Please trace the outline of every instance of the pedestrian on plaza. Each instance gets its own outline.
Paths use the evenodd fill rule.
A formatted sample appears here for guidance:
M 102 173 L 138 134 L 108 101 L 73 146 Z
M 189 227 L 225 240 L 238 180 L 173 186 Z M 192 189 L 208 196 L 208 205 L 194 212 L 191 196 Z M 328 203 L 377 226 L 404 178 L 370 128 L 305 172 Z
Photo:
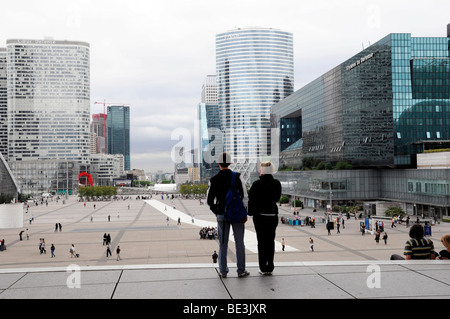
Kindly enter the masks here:
M 419 224 L 414 224 L 410 229 L 409 234 L 410 238 L 405 244 L 404 252 L 405 258 L 396 254 L 391 255 L 391 260 L 399 260 L 431 259 L 435 259 L 436 255 L 434 250 L 434 246 L 433 241 L 429 239 L 424 237 L 425 232 L 423 226 Z
M 46 246 L 44 238 L 42 238 L 41 249 L 40 253 L 42 254 L 42 253 L 46 254 L 46 251 L 45 246 Z
M 375 240 L 378 245 L 379 243 L 380 237 L 380 233 L 381 232 L 377 231 L 375 236 Z
M 111 244 L 109 243 L 107 244 L 106 257 L 113 255 L 111 253 Z
M 448 260 L 450 259 L 450 234 L 446 234 L 441 237 L 441 241 L 445 248 L 445 250 L 441 250 L 439 253 L 439 257 L 435 257 L 437 258 L 435 259 Z
M 72 258 L 76 257 L 75 252 L 75 248 L 73 243 L 71 247 L 69 250 L 70 254 L 71 254 L 71 258 Z
M 110 222 L 110 215 L 108 215 L 108 222 Z
M 213 263 L 217 263 L 218 255 L 216 251 L 214 251 L 214 253 L 212 255 Z
M 337 233 L 340 233 L 340 225 L 339 218 L 337 218 L 336 223 Z
M 388 236 L 386 232 L 384 232 L 383 239 L 385 243 L 385 246 L 387 244 L 387 240 Z
M 53 231 L 57 232 L 58 228 L 58 223 L 55 223 L 55 230 Z
M 406 227 L 409 227 L 409 224 L 410 218 L 411 217 L 407 216 L 406 221 Z
M 22 229 L 19 234 L 20 241 L 22 241 L 22 235 L 24 232 Z
M 121 260 L 120 253 L 121 251 L 120 246 L 117 246 L 116 251 L 117 256 L 116 260 L 118 261 Z
M 104 233 L 103 238 L 103 246 L 107 244 L 107 235 L 108 234 Z
M 55 252 L 55 247 L 53 243 L 52 242 L 51 249 L 51 258 L 55 257 L 54 250 Z
M 282 238 L 282 244 L 281 242 L 282 246 L 282 251 L 286 250 L 285 249 L 285 240 L 286 239 Z
M 395 225 L 395 219 L 396 218 L 392 217 L 391 224 L 391 228 L 397 227 Z
M 278 223 L 278 208 L 277 203 L 281 196 L 281 183 L 276 179 L 272 175 L 274 171 L 273 166 L 271 162 L 260 163 L 260 177 L 251 186 L 248 197 L 248 215 L 253 216 L 253 221 L 256 233 L 258 245 L 258 258 L 260 274 L 265 275 L 271 275 L 274 269 L 275 240 L 276 230 Z
M 311 236 L 309 239 L 310 248 L 313 253 L 314 250 L 314 242 Z
M 61 223 L 58 223 L 60 233 L 62 231 L 62 227 Z
M 249 276 L 249 272 L 246 270 L 244 236 L 246 218 L 239 222 L 235 223 L 231 223 L 224 218 L 225 208 L 226 196 L 231 186 L 232 172 L 229 168 L 231 161 L 231 156 L 226 153 L 221 153 L 217 161 L 220 170 L 219 173 L 212 177 L 209 182 L 207 196 L 207 203 L 211 210 L 216 216 L 218 224 L 219 248 L 219 271 L 222 278 L 226 277 L 229 270 L 227 264 L 227 253 L 230 229 L 232 227 L 235 241 L 237 265 L 237 272 L 239 277 Z M 235 184 L 236 188 L 239 192 L 241 199 L 244 199 L 244 189 L 240 177 L 240 173 L 236 173 L 236 179 Z
M 29 232 L 27 227 L 26 232 L 26 237 L 28 241 L 29 239 Z

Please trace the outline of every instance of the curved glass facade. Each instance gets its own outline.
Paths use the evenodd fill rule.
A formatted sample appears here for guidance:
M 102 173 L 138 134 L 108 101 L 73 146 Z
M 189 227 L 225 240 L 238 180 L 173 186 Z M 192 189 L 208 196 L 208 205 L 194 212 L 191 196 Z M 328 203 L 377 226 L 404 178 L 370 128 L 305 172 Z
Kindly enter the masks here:
M 270 154 L 270 109 L 274 104 L 288 96 L 293 92 L 294 75 L 293 60 L 293 37 L 291 33 L 269 28 L 240 28 L 216 35 L 216 68 L 218 100 L 221 129 L 224 135 L 224 150 L 230 153 L 236 162 L 245 163 L 248 159 Z M 235 168 L 242 173 L 246 168 L 242 166 Z
M 450 38 L 437 37 L 431 38 L 416 38 L 407 33 L 401 34 L 390 34 L 307 85 L 273 107 L 273 125 L 281 128 L 284 120 L 294 117 L 301 121 L 302 130 L 301 134 L 296 134 L 297 139 L 302 138 L 301 156 L 318 158 L 325 162 L 347 161 L 357 167 L 416 167 L 416 155 L 425 149 L 449 147 L 450 141 Z M 297 160 L 301 166 L 301 157 Z

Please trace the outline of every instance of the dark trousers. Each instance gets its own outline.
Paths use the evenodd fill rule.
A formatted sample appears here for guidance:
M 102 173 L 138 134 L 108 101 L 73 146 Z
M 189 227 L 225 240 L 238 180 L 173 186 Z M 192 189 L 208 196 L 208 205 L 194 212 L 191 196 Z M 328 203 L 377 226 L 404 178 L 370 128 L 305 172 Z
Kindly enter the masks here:
M 276 230 L 278 223 L 278 215 L 274 216 L 268 216 L 254 215 L 253 218 L 258 244 L 258 259 L 260 271 L 265 272 L 272 272 L 274 268 L 275 240 Z

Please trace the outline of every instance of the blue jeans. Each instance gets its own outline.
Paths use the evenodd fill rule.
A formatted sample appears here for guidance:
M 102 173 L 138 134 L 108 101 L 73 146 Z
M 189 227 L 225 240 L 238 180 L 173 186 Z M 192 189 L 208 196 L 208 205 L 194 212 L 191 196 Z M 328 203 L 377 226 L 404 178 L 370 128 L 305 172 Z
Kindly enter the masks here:
M 219 250 L 219 256 L 218 260 L 219 266 L 219 270 L 221 274 L 227 274 L 229 270 L 227 264 L 227 254 L 229 237 L 230 229 L 230 225 L 232 228 L 235 242 L 237 263 L 237 271 L 238 275 L 242 274 L 245 270 L 245 253 L 244 236 L 245 226 L 242 222 L 231 224 L 227 221 L 224 221 L 223 215 L 217 215 L 218 228 Z

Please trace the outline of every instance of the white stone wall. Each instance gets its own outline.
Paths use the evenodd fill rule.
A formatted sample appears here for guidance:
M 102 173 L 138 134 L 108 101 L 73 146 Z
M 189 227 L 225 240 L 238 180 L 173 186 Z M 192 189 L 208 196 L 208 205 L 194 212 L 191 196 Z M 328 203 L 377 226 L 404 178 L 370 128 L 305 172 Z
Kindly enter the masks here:
M 418 154 L 417 157 L 417 168 L 420 169 L 435 169 L 450 168 L 450 152 L 436 152 L 434 153 L 428 153 Z
M 19 228 L 23 227 L 23 203 L 19 203 L 15 204 L 0 204 L 0 229 Z

